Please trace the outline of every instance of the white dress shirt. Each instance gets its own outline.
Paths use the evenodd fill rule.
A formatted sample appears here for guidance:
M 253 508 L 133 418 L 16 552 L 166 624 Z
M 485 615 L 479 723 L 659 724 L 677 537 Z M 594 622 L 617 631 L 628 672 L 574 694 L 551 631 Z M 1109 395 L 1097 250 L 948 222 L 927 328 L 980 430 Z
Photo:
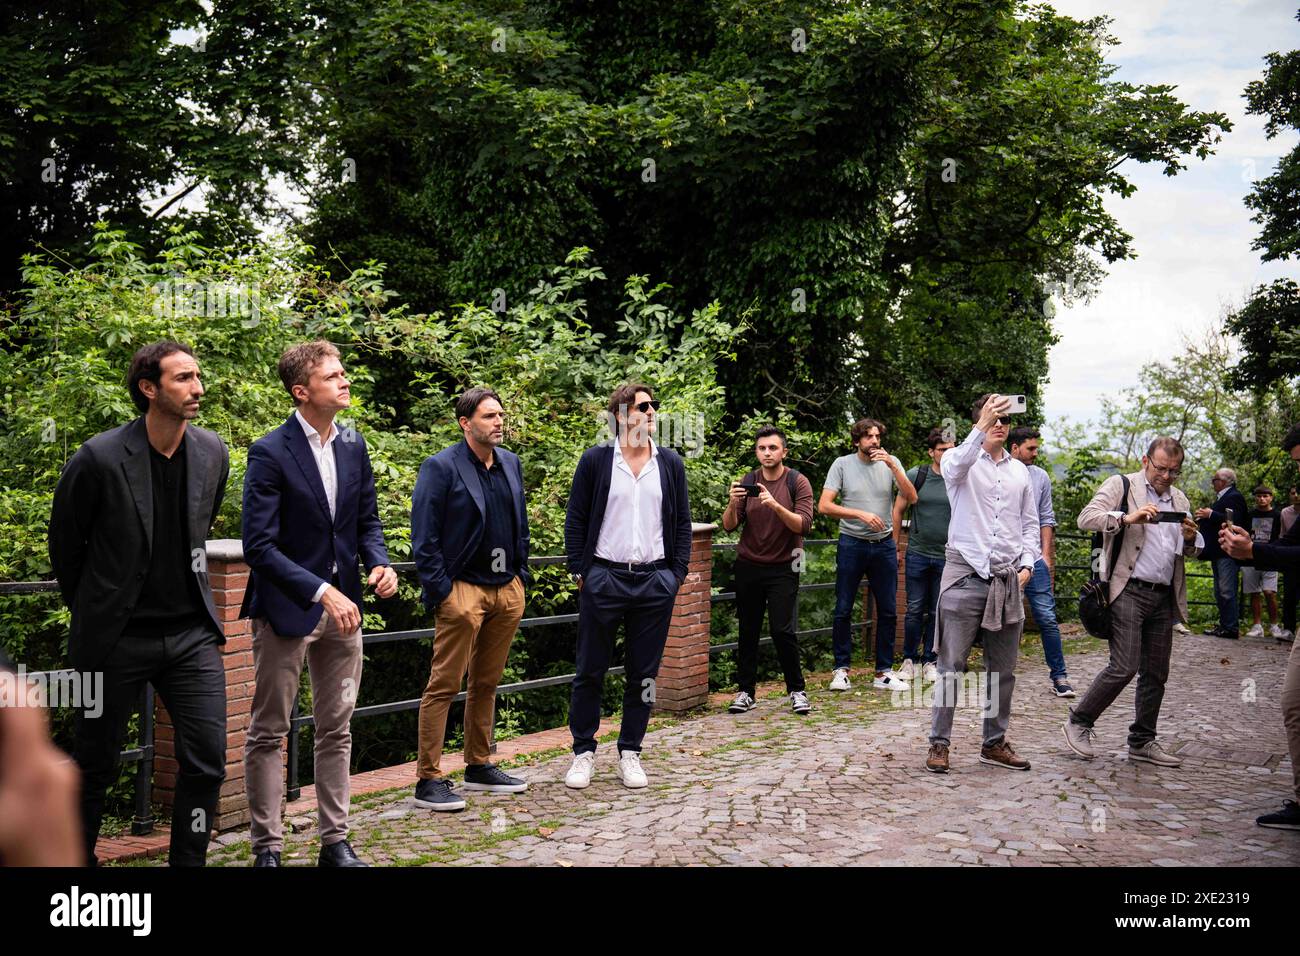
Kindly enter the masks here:
M 940 464 L 951 508 L 948 542 L 982 578 L 989 578 L 991 566 L 1009 564 L 1032 571 L 1040 546 L 1039 523 L 1033 488 L 1027 467 L 1004 450 L 997 461 L 981 447 L 986 435 L 973 427 L 963 443 L 945 453 Z
M 325 492 L 331 517 L 335 516 L 337 492 L 337 467 L 333 445 L 338 435 L 338 429 L 331 424 L 329 438 L 323 440 L 318 432 L 299 411 L 295 410 L 295 416 L 303 429 L 317 466 Z M 313 597 L 313 602 L 319 602 L 323 593 L 330 587 L 330 582 L 323 582 Z M 332 575 L 337 569 L 336 564 L 332 569 Z
M 635 477 L 624 458 L 619 444 L 614 444 L 610 490 L 595 550 L 595 556 L 612 562 L 646 564 L 665 558 L 662 511 L 662 489 L 657 461 L 658 447 L 651 441 L 651 456 Z
M 1145 539 L 1139 549 L 1130 577 L 1150 584 L 1171 584 L 1175 567 L 1175 558 L 1182 552 L 1184 545 L 1181 523 L 1145 523 Z M 1147 479 L 1146 484 L 1146 501 L 1157 506 L 1160 511 L 1174 511 L 1172 489 L 1161 496 Z M 1195 542 L 1197 549 L 1204 547 L 1202 534 L 1198 531 Z M 1122 520 L 1123 512 L 1113 510 L 1112 515 Z

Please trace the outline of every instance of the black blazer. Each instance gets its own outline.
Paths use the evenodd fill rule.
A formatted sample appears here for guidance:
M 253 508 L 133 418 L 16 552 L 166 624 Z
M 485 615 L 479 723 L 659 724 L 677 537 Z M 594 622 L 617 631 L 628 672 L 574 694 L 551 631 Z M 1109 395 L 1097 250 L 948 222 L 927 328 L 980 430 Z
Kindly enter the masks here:
M 614 453 L 614 445 L 607 443 L 588 449 L 581 457 L 574 476 L 566 508 L 565 539 L 567 566 L 572 574 L 586 575 L 592 564 L 610 490 Z M 657 461 L 662 493 L 662 522 L 665 557 L 677 578 L 679 588 L 688 573 L 692 540 L 690 510 L 685 470 L 680 454 L 669 448 L 657 445 L 658 457 Z
M 324 606 L 312 600 L 320 585 L 331 581 L 331 566 L 337 564 L 339 590 L 362 609 L 363 594 L 357 562 L 362 561 L 367 571 L 390 564 L 377 511 L 376 487 L 365 441 L 353 428 L 340 429 L 331 446 L 336 461 L 337 485 L 334 517 L 330 515 L 328 500 L 308 438 L 294 413 L 282 425 L 250 446 L 244 484 L 242 522 L 243 549 L 250 575 L 240 616 L 265 617 L 277 635 L 297 638 L 313 632 Z
M 1231 508 L 1233 512 L 1233 523 L 1250 530 L 1249 508 L 1244 497 L 1234 484 L 1210 506 L 1212 516 L 1197 521 L 1204 539 L 1205 546 L 1200 556 L 1203 560 L 1216 560 L 1225 556 L 1219 545 L 1218 534 L 1226 516 L 1225 509 Z
M 485 503 L 472 451 L 463 440 L 425 459 L 421 467 L 413 494 L 411 546 L 422 589 L 422 602 L 432 612 L 450 594 L 453 582 L 476 552 L 480 544 L 484 528 Z M 493 455 L 500 461 L 512 494 L 517 532 L 515 544 L 516 566 L 511 569 L 526 585 L 531 579 L 527 568 L 530 540 L 521 462 L 517 454 L 498 446 Z
M 153 524 L 152 471 L 144 416 L 86 440 L 65 466 L 55 491 L 49 529 L 49 554 L 53 569 L 71 616 L 68 647 L 70 664 L 78 670 L 97 669 L 115 647 L 143 587 L 151 559 Z M 230 461 L 225 444 L 215 433 L 190 424 L 186 430 L 186 447 L 188 536 L 190 548 L 202 548 L 223 500 Z M 212 598 L 206 562 L 200 562 L 196 573 L 203 602 L 222 644 L 225 638 Z

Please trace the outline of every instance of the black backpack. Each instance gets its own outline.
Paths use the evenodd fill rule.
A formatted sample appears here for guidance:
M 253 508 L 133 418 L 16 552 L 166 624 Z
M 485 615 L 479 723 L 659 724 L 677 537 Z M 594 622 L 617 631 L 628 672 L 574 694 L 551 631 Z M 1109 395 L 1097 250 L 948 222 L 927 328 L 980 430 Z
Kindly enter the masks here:
M 1109 602 L 1109 581 L 1101 579 L 1099 570 L 1094 570 L 1092 577 L 1081 586 L 1079 598 L 1079 613 L 1081 622 L 1092 637 L 1110 641 L 1112 634 L 1112 623 Z M 1120 550 L 1127 525 L 1121 521 L 1120 527 L 1115 537 L 1107 566 L 1108 574 L 1113 572 Z M 1123 514 L 1127 514 L 1130 484 L 1127 476 L 1121 474 Z M 1093 555 L 1100 553 L 1104 543 L 1104 536 L 1100 531 L 1092 535 Z

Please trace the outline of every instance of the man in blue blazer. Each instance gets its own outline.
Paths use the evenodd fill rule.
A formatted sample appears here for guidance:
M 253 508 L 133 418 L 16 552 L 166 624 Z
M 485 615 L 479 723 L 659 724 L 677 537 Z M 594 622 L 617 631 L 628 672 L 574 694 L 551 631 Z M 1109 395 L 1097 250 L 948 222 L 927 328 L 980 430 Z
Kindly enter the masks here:
M 1239 564 L 1221 549 L 1218 542 L 1220 529 L 1227 521 L 1230 510 L 1232 524 L 1244 523 L 1250 527 L 1249 508 L 1244 497 L 1235 485 L 1236 473 L 1232 468 L 1223 467 L 1217 470 L 1210 482 L 1217 496 L 1213 506 L 1199 508 L 1195 514 L 1205 545 L 1201 557 L 1211 563 L 1219 621 L 1218 625 L 1207 630 L 1204 634 L 1230 639 L 1239 638 L 1239 609 L 1238 604 Z
M 626 680 L 620 737 L 618 741 L 620 779 L 629 788 L 645 787 L 648 781 L 640 763 L 640 751 L 654 698 L 654 688 L 677 593 L 688 572 L 691 546 L 691 523 L 686 476 L 682 459 L 676 452 L 653 442 L 659 403 L 645 384 L 627 384 L 615 390 L 608 404 L 609 419 L 616 439 L 584 452 L 575 472 L 566 511 L 565 538 L 568 567 L 579 588 L 579 613 L 575 679 L 572 688 L 570 723 L 575 757 L 565 782 L 577 790 L 589 785 L 594 763 L 604 677 L 610 665 L 615 632 L 623 624 Z
M 280 359 L 279 374 L 297 409 L 284 424 L 249 447 L 243 499 L 243 550 L 251 571 L 241 615 L 253 617 L 254 696 L 245 749 L 245 768 L 255 866 L 279 866 L 283 842 L 282 802 L 284 787 L 281 748 L 288 729 L 305 657 L 310 672 L 315 730 L 314 765 L 322 844 L 319 861 L 321 866 L 365 866 L 348 843 L 350 724 L 362 673 L 361 586 L 357 562 L 362 561 L 377 595 L 387 598 L 396 592 L 397 578 L 389 563 L 378 514 L 374 479 L 365 442 L 353 429 L 340 430 L 333 424 L 336 413 L 350 405 L 350 388 L 335 346 L 320 340 L 289 348 Z
M 527 784 L 489 763 L 497 688 L 524 609 L 524 587 L 528 577 L 529 530 L 520 457 L 502 447 L 504 412 L 498 394 L 488 388 L 474 387 L 458 398 L 455 411 L 464 439 L 425 460 L 419 472 L 412 505 L 412 548 L 426 608 L 436 613 L 431 671 L 419 710 L 416 805 L 437 811 L 464 810 L 465 801 L 453 793 L 440 768 L 448 710 L 468 672 L 464 719 L 465 790 L 522 792 Z

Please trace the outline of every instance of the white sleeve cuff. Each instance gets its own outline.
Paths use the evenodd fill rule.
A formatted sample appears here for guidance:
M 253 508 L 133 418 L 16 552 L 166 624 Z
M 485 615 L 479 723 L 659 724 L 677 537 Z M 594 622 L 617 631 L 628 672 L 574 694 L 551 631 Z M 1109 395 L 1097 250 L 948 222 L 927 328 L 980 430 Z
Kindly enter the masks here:
M 312 599 L 312 603 L 319 603 L 324 593 L 330 586 L 329 582 L 322 582 Z

